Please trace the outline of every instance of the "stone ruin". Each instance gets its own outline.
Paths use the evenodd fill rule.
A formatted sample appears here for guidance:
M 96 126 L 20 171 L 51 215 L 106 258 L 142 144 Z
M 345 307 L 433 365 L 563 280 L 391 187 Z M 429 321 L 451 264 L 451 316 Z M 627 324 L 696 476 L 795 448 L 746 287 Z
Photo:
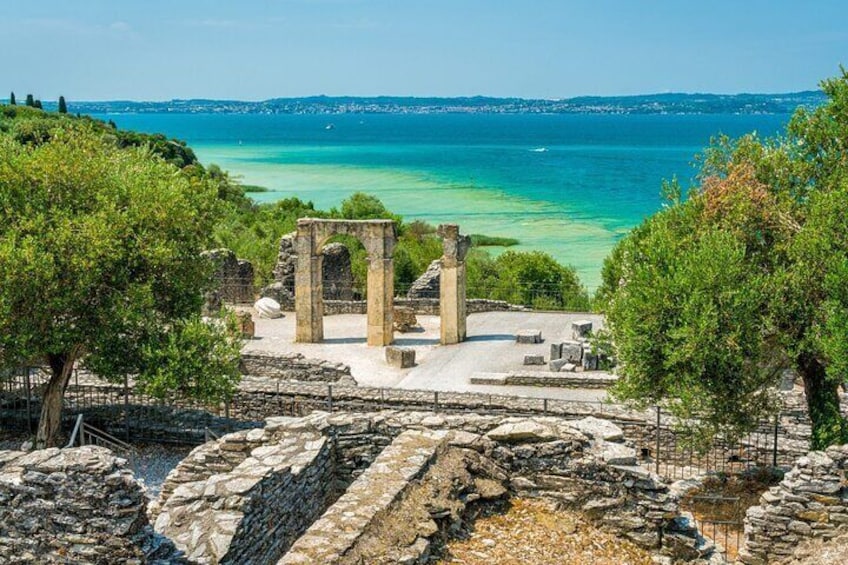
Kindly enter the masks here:
M 322 265 L 323 295 L 324 300 L 352 301 L 360 298 L 355 291 L 349 250 L 343 245 L 339 243 L 329 243 L 322 249 L 323 261 Z M 274 283 L 266 287 L 262 291 L 263 296 L 268 296 L 289 308 L 294 308 L 295 292 L 295 273 L 297 262 L 297 252 L 295 248 L 295 239 L 297 232 L 292 232 L 283 236 L 280 241 L 277 260 L 274 270 Z
M 229 249 L 222 248 L 203 252 L 203 255 L 211 260 L 215 266 L 213 278 L 215 285 L 213 289 L 206 297 L 206 314 L 217 314 L 222 302 L 233 304 L 252 304 L 255 298 L 254 281 L 254 270 L 252 265 L 249 261 L 240 259 Z
M 2 452 L 0 474 L 0 562 L 29 551 L 35 555 L 85 555 L 97 563 L 124 559 L 128 562 L 249 563 L 305 564 L 310 563 L 424 563 L 487 502 L 513 495 L 544 498 L 583 513 L 596 524 L 668 559 L 706 563 L 717 558 L 713 545 L 698 534 L 691 517 L 678 511 L 678 494 L 656 476 L 635 466 L 635 451 L 624 443 L 622 431 L 610 422 L 588 418 L 572 422 L 552 417 L 514 417 L 383 411 L 378 413 L 313 413 L 305 418 L 270 417 L 263 427 L 232 433 L 194 449 L 169 475 L 146 517 L 141 489 L 120 461 L 101 448 L 88 447 L 28 455 Z

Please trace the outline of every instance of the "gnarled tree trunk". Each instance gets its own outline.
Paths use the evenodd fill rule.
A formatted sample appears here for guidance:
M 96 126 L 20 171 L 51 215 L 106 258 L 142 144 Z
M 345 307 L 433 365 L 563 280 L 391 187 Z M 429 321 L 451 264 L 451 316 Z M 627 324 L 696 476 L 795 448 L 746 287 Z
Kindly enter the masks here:
M 51 370 L 51 378 L 43 392 L 41 414 L 36 437 L 35 446 L 38 449 L 57 446 L 61 425 L 63 399 L 66 387 L 72 373 L 76 355 L 70 354 L 49 355 L 48 359 Z
M 813 356 L 808 354 L 801 354 L 797 360 L 797 369 L 803 379 L 809 415 L 812 423 L 812 449 L 824 449 L 830 445 L 844 443 L 846 439 L 846 421 L 840 411 L 839 384 L 831 381 L 827 378 L 825 366 Z

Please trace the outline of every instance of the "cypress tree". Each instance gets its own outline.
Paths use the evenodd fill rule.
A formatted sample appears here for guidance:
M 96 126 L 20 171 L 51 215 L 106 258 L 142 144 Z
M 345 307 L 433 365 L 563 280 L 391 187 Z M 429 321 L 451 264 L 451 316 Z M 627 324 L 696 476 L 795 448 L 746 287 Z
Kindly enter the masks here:
M 29 107 L 34 107 L 34 98 L 32 94 L 27 94 L 25 105 Z
M 10 105 L 16 105 L 16 100 L 14 92 L 11 92 L 10 97 Z
M 42 109 L 42 103 L 39 98 L 34 101 L 33 107 L 37 108 L 38 109 Z
M 67 113 L 67 109 L 66 102 L 63 96 L 59 96 L 58 107 L 58 112 L 62 114 L 66 114 Z

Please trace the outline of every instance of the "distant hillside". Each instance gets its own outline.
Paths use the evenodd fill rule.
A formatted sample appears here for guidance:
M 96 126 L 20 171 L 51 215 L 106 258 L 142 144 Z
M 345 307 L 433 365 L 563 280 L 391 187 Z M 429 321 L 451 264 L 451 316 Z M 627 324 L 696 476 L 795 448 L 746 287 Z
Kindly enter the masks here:
M 557 100 L 479 97 L 444 98 L 380 96 L 376 97 L 320 96 L 293 98 L 277 98 L 259 102 L 197 99 L 156 102 L 120 101 L 86 102 L 69 102 L 69 111 L 85 113 L 242 113 L 289 114 L 389 113 L 427 114 L 434 113 L 560 113 L 628 114 L 789 114 L 799 106 L 813 107 L 821 104 L 825 98 L 821 91 L 804 91 L 795 93 L 773 94 L 696 94 L 674 93 L 628 96 L 600 97 L 588 96 Z M 44 103 L 45 109 L 55 109 L 55 103 Z

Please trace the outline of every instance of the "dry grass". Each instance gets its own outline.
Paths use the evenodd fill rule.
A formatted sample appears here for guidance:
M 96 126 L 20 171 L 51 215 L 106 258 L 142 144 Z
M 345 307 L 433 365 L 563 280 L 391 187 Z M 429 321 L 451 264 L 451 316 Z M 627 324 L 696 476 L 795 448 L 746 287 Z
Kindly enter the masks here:
M 533 499 L 512 499 L 506 512 L 481 517 L 476 520 L 468 539 L 452 540 L 447 544 L 441 564 L 486 565 L 548 565 L 552 563 L 566 563 L 573 565 L 643 565 L 652 564 L 651 554 L 630 542 L 598 529 L 576 513 L 554 509 L 550 503 Z

